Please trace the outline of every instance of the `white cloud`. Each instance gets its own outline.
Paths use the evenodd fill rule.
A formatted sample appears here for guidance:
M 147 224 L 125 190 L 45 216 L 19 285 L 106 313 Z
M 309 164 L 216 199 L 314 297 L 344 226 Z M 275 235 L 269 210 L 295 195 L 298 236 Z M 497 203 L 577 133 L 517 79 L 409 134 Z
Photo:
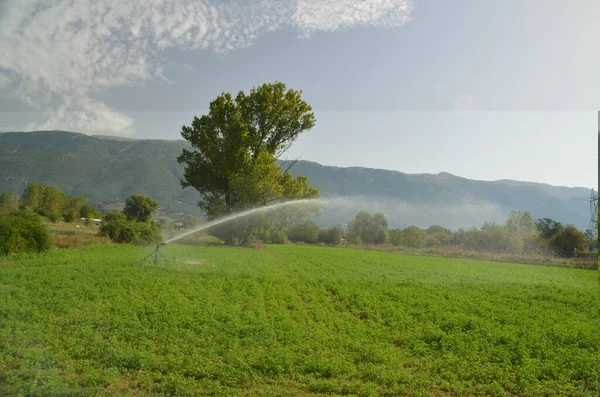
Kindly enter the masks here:
M 152 79 L 170 81 L 164 76 L 163 51 L 170 48 L 224 52 L 248 46 L 265 33 L 286 26 L 295 27 L 301 36 L 307 37 L 317 31 L 331 31 L 358 26 L 397 26 L 408 22 L 413 0 L 258 0 L 253 2 L 238 0 L 129 0 L 100 0 L 93 2 L 73 0 L 7 0 L 0 8 L 0 69 L 10 71 L 8 82 L 0 76 L 0 87 L 16 84 L 11 94 L 29 105 L 49 112 L 46 122 L 28 127 L 75 129 L 90 133 L 102 132 L 119 134 L 133 131 L 133 120 L 93 98 L 101 91 L 111 87 L 133 85 Z M 56 98 L 61 105 L 52 109 L 52 102 Z

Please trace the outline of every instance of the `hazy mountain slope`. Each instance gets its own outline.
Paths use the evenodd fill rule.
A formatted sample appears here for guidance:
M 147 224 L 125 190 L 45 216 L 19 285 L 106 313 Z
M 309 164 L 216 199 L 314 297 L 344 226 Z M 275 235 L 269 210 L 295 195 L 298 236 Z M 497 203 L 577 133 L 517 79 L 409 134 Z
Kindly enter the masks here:
M 7 133 L 0 135 L 0 190 L 14 190 L 14 178 L 56 186 L 66 193 L 73 195 L 83 194 L 93 204 L 122 202 L 128 196 L 134 193 L 152 195 L 169 213 L 182 212 L 199 213 L 195 205 L 198 197 L 193 190 L 182 190 L 179 183 L 183 170 L 175 160 L 185 145 L 184 141 L 132 140 L 116 140 L 58 131 L 33 133 Z
M 323 166 L 316 163 L 300 161 L 290 170 L 294 175 L 306 175 L 312 185 L 320 188 L 324 197 L 339 197 L 327 204 L 319 223 L 326 225 L 345 223 L 360 210 L 383 211 L 388 218 L 392 227 L 403 227 L 413 224 L 424 227 L 435 223 L 451 228 L 479 226 L 486 221 L 502 222 L 511 209 L 530 211 L 536 217 L 549 217 L 584 228 L 588 226 L 589 208 L 584 202 L 589 196 L 588 189 L 559 187 L 536 183 L 513 181 L 488 182 L 470 180 L 446 173 L 436 174 L 405 174 L 400 172 L 356 167 L 344 168 Z M 118 208 L 127 196 L 137 193 L 153 196 L 169 214 L 183 213 L 199 215 L 196 203 L 199 195 L 192 189 L 181 189 L 179 182 L 183 169 L 175 160 L 186 145 L 185 141 L 137 140 L 92 136 L 60 131 L 0 134 L 0 191 L 13 191 L 19 179 L 56 186 L 63 192 L 74 195 L 81 194 L 89 198 L 90 202 L 107 208 Z M 20 184 L 19 191 L 23 190 L 26 184 Z

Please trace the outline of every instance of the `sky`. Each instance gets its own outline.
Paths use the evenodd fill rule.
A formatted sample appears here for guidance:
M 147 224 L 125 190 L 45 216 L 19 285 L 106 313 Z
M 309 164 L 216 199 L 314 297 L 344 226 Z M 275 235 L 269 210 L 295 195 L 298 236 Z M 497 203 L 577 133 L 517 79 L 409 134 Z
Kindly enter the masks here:
M 235 93 L 266 82 L 280 81 L 303 92 L 303 98 L 313 107 L 318 125 L 301 136 L 287 155 L 327 165 L 372 167 L 412 173 L 450 173 L 477 180 L 517 179 L 558 185 L 592 187 L 598 184 L 597 112 L 600 108 L 600 53 L 598 49 L 600 2 L 594 0 L 570 2 L 551 0 L 506 1 L 440 0 L 148 0 L 83 2 L 75 0 L 0 0 L 0 131 L 26 131 L 59 129 L 86 133 L 158 139 L 180 139 L 181 127 L 206 112 L 210 101 L 223 92 Z

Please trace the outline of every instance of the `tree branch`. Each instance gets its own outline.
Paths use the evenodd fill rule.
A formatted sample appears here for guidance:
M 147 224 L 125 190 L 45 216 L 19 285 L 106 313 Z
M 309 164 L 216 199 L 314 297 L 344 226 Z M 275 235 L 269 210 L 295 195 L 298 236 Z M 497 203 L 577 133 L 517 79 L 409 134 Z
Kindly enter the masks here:
M 290 164 L 283 173 L 283 175 L 287 174 L 290 169 L 297 163 L 302 156 L 301 154 L 300 157 L 297 158 L 290 163 Z

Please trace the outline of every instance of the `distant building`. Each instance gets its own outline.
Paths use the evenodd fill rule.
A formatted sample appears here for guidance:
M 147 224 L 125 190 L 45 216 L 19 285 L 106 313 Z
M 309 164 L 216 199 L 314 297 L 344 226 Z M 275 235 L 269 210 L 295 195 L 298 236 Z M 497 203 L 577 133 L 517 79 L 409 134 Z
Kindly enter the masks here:
M 90 223 L 94 223 L 94 225 L 99 226 L 101 225 L 102 220 L 100 219 L 89 219 Z M 81 218 L 80 220 L 84 222 L 88 221 L 87 220 L 86 218 Z

